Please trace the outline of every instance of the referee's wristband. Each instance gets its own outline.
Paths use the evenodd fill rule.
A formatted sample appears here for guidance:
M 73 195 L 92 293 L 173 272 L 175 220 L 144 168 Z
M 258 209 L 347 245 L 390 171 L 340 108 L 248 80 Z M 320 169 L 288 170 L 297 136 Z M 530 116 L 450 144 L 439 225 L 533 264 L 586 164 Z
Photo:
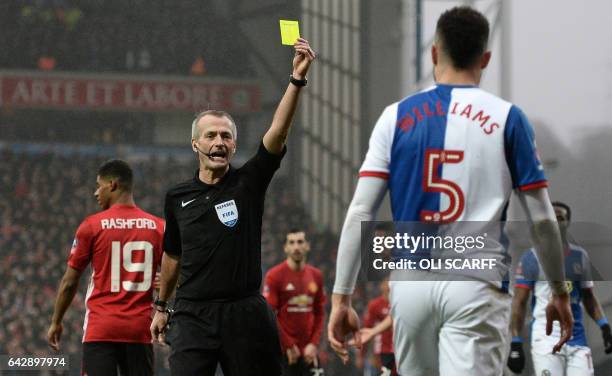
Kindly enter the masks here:
M 601 328 L 606 325 L 609 324 L 607 318 L 605 317 L 602 318 L 596 321 L 597 325 Z
M 511 343 L 522 343 L 523 341 L 522 337 L 518 336 L 513 336 L 512 339 Z
M 167 302 L 159 299 L 156 299 L 153 304 L 157 307 L 162 307 L 160 308 L 166 309 L 168 304 Z

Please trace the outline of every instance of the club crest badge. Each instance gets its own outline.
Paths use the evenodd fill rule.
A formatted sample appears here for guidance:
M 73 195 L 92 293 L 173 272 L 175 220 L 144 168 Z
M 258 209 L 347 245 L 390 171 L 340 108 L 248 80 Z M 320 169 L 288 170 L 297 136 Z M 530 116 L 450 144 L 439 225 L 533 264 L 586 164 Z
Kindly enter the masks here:
M 215 208 L 218 218 L 225 226 L 232 227 L 238 222 L 238 210 L 236 204 L 234 200 L 231 200 L 215 205 Z

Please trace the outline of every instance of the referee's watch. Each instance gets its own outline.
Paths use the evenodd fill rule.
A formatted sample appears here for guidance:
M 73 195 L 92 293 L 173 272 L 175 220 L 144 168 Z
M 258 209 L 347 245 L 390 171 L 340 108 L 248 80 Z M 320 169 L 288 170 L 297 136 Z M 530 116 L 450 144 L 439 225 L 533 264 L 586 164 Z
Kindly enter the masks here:
M 290 75 L 290 83 L 298 87 L 303 87 L 307 85 L 307 79 L 304 77 L 302 80 L 294 78 L 293 75 Z
M 154 301 L 154 305 L 158 311 L 166 311 L 167 307 L 167 302 L 159 299 L 159 298 Z M 161 309 L 158 309 L 159 308 Z

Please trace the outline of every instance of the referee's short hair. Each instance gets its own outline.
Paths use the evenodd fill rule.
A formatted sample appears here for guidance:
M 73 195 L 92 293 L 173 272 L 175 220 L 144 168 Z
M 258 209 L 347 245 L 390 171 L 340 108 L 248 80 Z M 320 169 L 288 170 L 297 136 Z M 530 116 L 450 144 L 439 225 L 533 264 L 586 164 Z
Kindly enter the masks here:
M 218 117 L 224 117 L 228 119 L 231 124 L 231 128 L 234 140 L 235 142 L 237 139 L 237 129 L 236 124 L 232 116 L 228 112 L 220 110 L 205 110 L 198 113 L 192 123 L 192 139 L 198 139 L 200 135 L 200 130 L 198 126 L 198 123 L 201 118 L 207 115 Z
M 118 159 L 113 159 L 105 162 L 99 167 L 98 171 L 98 175 L 102 178 L 108 179 L 112 179 L 116 180 L 120 189 L 126 192 L 132 192 L 133 184 L 133 172 L 131 168 L 128 163 L 122 160 Z
M 555 201 L 551 203 L 553 207 L 558 207 L 563 209 L 566 210 L 567 214 L 567 219 L 569 223 L 571 219 L 571 210 L 569 206 L 569 205 L 559 201 Z
M 487 47 L 489 35 L 489 23 L 483 14 L 468 6 L 458 6 L 446 11 L 439 17 L 436 28 L 436 36 L 437 44 L 448 58 L 449 57 L 454 67 L 458 69 L 468 69 L 472 67 L 476 64 L 485 51 Z

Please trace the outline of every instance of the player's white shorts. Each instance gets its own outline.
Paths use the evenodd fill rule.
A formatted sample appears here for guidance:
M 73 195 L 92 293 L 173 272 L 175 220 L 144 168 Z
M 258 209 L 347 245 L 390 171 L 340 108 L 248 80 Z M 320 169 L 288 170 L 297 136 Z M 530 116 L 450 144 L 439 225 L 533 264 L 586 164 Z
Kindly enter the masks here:
M 392 276 L 390 297 L 391 313 L 394 323 L 394 345 L 399 374 L 403 376 L 435 376 L 439 375 L 468 376 L 495 376 L 502 375 L 509 348 L 509 322 L 511 303 L 511 297 L 489 283 L 477 281 L 394 281 Z
M 541 339 L 535 338 L 532 342 L 531 352 L 536 376 L 552 376 L 556 375 L 573 376 L 590 376 L 594 375 L 593 363 L 592 362 L 591 351 L 588 347 L 564 345 L 558 354 L 552 354 L 551 351 L 555 342 L 548 339 Z

